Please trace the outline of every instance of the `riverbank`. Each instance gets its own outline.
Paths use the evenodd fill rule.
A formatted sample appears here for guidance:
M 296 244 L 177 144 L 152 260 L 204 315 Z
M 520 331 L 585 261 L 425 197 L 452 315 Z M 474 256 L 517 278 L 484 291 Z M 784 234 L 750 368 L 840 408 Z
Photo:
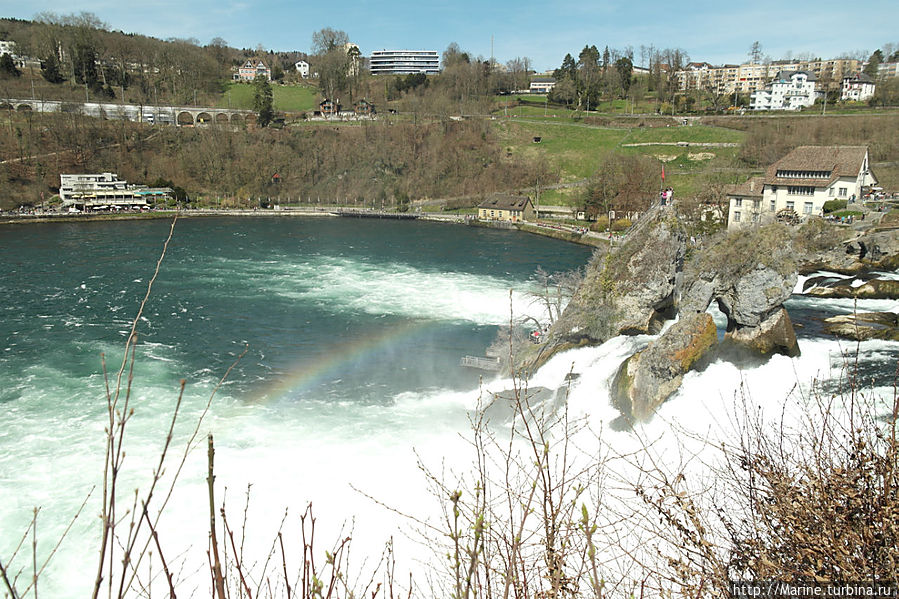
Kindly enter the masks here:
M 155 210 L 146 212 L 82 213 L 7 214 L 0 216 L 0 225 L 9 224 L 27 224 L 73 222 L 104 222 L 122 220 L 150 220 L 167 218 L 232 217 L 264 218 L 281 217 L 341 217 L 341 207 L 314 208 L 258 209 L 254 210 L 236 209 Z M 592 247 L 604 247 L 608 242 L 606 238 L 596 233 L 562 226 L 539 223 L 510 223 L 498 221 L 482 221 L 461 215 L 438 213 L 422 213 L 414 214 L 417 220 L 494 228 L 512 229 L 555 239 Z

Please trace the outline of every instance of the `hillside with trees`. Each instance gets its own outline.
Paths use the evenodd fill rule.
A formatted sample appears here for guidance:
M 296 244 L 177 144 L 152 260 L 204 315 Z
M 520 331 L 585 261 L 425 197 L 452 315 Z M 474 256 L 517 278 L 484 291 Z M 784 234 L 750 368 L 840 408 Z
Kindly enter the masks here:
M 684 49 L 647 47 L 617 49 L 593 44 L 563 58 L 555 74 L 558 83 L 549 97 L 513 93 L 527 87 L 532 64 L 527 57 L 515 57 L 504 65 L 469 53 L 453 42 L 443 51 L 440 75 L 371 76 L 348 33 L 327 27 L 313 33 L 310 54 L 233 48 L 219 37 L 202 46 L 198 40 L 159 39 L 111 30 L 92 13 L 62 16 L 45 13 L 30 21 L 0 19 L 0 37 L 14 41 L 20 55 L 38 58 L 21 68 L 0 60 L 0 97 L 50 99 L 71 103 L 64 113 L 0 110 L 0 208 L 35 204 L 54 195 L 62 172 L 113 171 L 133 182 L 171 181 L 197 204 L 250 206 L 261 201 L 345 201 L 369 205 L 407 207 L 411 201 L 436 200 L 451 208 L 471 207 L 492 191 L 540 194 L 543 203 L 571 205 L 599 218 L 610 210 L 641 211 L 658 192 L 662 164 L 681 201 L 721 203 L 728 184 L 739 183 L 800 144 L 869 144 L 880 181 L 888 188 L 899 187 L 895 138 L 897 116 L 890 112 L 820 118 L 793 115 L 773 117 L 703 116 L 686 127 L 671 113 L 703 104 L 678 92 L 668 75 L 690 60 Z M 139 104 L 218 106 L 254 110 L 257 123 L 238 127 L 167 128 L 81 116 L 76 104 L 88 100 Z M 321 98 L 338 98 L 346 106 L 363 97 L 375 104 L 380 115 L 374 120 L 320 123 L 308 120 Z M 271 66 L 273 82 L 235 83 L 231 78 L 239 64 L 256 56 Z M 293 66 L 299 59 L 308 60 L 316 77 L 301 81 Z M 881 103 L 892 88 L 885 86 L 876 100 Z

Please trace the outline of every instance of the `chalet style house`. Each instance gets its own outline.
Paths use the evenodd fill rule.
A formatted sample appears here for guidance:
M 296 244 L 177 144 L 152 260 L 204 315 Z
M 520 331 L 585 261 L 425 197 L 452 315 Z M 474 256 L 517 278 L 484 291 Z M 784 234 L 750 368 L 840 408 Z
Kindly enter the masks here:
M 270 81 L 272 77 L 270 68 L 266 66 L 262 60 L 254 59 L 249 59 L 240 66 L 234 78 L 236 81 L 246 81 L 250 82 L 254 81 L 257 75 L 262 75 Z
M 870 165 L 867 146 L 800 146 L 770 166 L 763 178 L 752 179 L 728 193 L 729 201 L 728 227 L 733 228 L 772 221 L 780 214 L 796 215 L 796 220 L 803 221 L 816 216 L 823 216 L 823 203 L 834 199 L 852 202 L 861 197 L 866 189 L 878 183 Z
M 504 194 L 494 194 L 478 206 L 478 217 L 482 220 L 487 220 L 513 222 L 519 222 L 533 220 L 535 216 L 535 211 L 529 196 L 512 196 Z
M 845 76 L 842 80 L 840 100 L 845 100 L 862 102 L 867 100 L 874 96 L 876 87 L 874 80 L 865 73 L 858 73 L 853 75 Z

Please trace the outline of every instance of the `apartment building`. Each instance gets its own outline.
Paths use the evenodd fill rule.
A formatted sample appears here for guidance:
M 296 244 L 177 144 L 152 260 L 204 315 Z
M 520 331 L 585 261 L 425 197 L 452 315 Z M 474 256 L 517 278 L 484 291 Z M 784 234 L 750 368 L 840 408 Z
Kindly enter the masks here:
M 760 63 L 728 64 L 716 67 L 704 62 L 688 64 L 686 68 L 675 73 L 681 91 L 700 90 L 708 91 L 717 95 L 723 95 L 736 93 L 749 94 L 765 87 L 782 71 L 804 71 L 814 75 L 819 84 L 829 87 L 836 87 L 844 76 L 859 72 L 862 63 L 855 59 L 834 59 L 830 60 L 818 60 L 774 61 L 770 63 Z
M 437 51 L 421 50 L 382 50 L 373 51 L 369 59 L 370 72 L 374 75 L 385 74 L 415 74 L 419 73 L 430 74 L 438 74 L 440 69 L 440 59 Z

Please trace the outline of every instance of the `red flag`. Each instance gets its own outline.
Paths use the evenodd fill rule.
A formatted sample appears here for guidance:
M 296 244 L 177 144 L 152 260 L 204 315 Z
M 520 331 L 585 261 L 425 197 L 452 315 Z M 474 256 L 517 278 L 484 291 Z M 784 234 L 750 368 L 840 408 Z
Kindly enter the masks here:
M 663 163 L 661 173 L 661 178 L 663 182 L 665 178 L 665 174 L 664 165 Z

